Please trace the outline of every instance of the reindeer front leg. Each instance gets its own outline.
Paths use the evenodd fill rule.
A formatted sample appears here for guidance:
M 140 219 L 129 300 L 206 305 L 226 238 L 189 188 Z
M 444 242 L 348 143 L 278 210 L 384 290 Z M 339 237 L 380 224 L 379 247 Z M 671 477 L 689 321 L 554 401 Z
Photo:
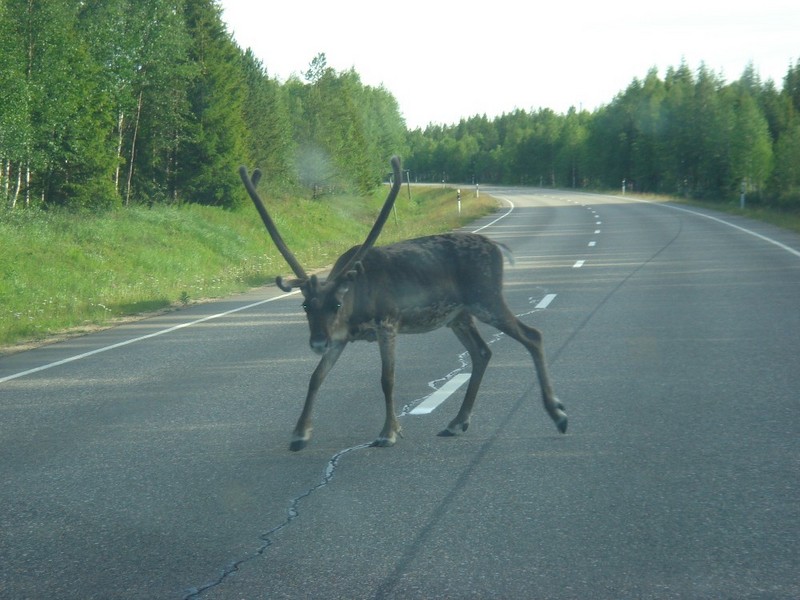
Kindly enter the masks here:
M 306 399 L 302 412 L 294 430 L 290 447 L 290 451 L 298 451 L 305 448 L 311 436 L 311 413 L 314 401 L 319 388 L 328 373 L 338 360 L 347 342 L 338 342 L 333 344 L 325 353 L 313 373 L 310 380 Z
M 394 407 L 393 393 L 395 366 L 395 351 L 396 331 L 393 326 L 384 324 L 378 331 L 378 339 L 380 350 L 382 366 L 381 381 L 385 402 L 386 414 L 384 426 L 378 438 L 373 442 L 372 446 L 379 447 L 388 447 L 394 445 L 401 429 L 396 417 Z

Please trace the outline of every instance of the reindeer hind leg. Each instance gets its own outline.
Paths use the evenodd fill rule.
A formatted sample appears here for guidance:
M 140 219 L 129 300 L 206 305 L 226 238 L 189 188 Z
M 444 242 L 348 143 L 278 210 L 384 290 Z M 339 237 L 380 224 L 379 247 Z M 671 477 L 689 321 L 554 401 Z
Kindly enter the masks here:
M 466 431 L 469 427 L 472 410 L 484 373 L 491 357 L 491 352 L 488 346 L 479 334 L 472 317 L 469 313 L 464 312 L 449 325 L 452 330 L 468 351 L 472 364 L 472 371 L 465 396 L 457 416 L 453 419 L 447 427 L 437 435 L 441 436 L 453 436 Z
M 559 432 L 565 433 L 567 428 L 568 420 L 563 403 L 555 396 L 546 363 L 542 335 L 538 329 L 527 325 L 518 319 L 508 308 L 501 297 L 493 310 L 476 311 L 476 316 L 522 344 L 529 352 L 533 360 L 542 392 L 544 406 L 546 411 L 553 420 Z

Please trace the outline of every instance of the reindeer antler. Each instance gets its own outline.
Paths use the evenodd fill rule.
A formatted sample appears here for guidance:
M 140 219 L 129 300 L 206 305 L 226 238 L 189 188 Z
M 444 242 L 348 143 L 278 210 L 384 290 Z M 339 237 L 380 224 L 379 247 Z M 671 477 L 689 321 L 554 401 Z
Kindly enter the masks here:
M 239 173 L 241 178 L 247 190 L 267 229 L 269 234 L 277 248 L 299 280 L 307 280 L 308 276 L 300 264 L 286 245 L 279 233 L 274 223 L 259 196 L 256 190 L 256 186 L 261 177 L 261 173 L 257 168 L 253 173 L 252 180 L 248 175 L 246 167 L 240 166 Z M 277 285 L 282 289 L 287 292 L 293 289 L 291 285 L 284 285 L 281 276 L 276 279 Z
M 390 159 L 393 171 L 393 183 L 391 189 L 375 222 L 365 241 L 345 265 L 334 274 L 329 275 L 332 277 L 349 272 L 357 262 L 361 260 L 366 252 L 373 246 L 389 216 L 402 184 L 401 163 L 399 156 L 394 156 Z
M 286 245 L 279 233 L 265 206 L 257 193 L 256 188 L 262 173 L 257 169 L 253 171 L 252 179 L 248 174 L 246 167 L 240 166 L 239 174 L 275 245 L 297 277 L 300 282 L 308 280 L 308 276 L 293 254 Z M 391 160 L 394 181 L 392 187 L 376 220 L 365 241 L 347 263 L 330 277 L 351 271 L 353 267 L 375 243 L 390 213 L 400 189 L 402 183 L 401 164 L 399 156 L 394 156 Z M 282 277 L 276 277 L 276 284 L 284 291 L 291 291 L 293 284 L 285 285 Z

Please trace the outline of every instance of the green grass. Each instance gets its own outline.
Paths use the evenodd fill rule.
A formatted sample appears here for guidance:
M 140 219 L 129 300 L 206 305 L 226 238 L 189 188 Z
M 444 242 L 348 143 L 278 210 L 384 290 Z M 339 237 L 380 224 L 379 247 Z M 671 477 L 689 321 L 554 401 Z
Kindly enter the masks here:
M 688 205 L 716 210 L 729 214 L 737 215 L 769 223 L 785 229 L 800 233 L 800 215 L 796 212 L 788 210 L 783 210 L 756 204 L 752 204 L 742 209 L 738 203 L 719 203 L 677 200 L 676 201 Z
M 768 223 L 789 230 L 800 233 L 800 213 L 794 210 L 770 206 L 751 201 L 742 209 L 738 201 L 729 202 L 719 201 L 704 201 L 664 195 L 631 193 L 631 195 L 645 200 L 668 202 L 673 202 L 689 206 L 714 210 L 728 214 L 736 215 Z
M 270 282 L 277 274 L 291 274 L 269 238 L 252 205 L 233 211 L 195 205 L 178 206 L 135 207 L 104 213 L 25 210 L 0 211 L 0 348 L 27 342 L 47 340 L 57 334 L 81 332 L 112 324 L 119 319 L 235 293 Z M 307 271 L 329 265 L 347 248 L 363 241 L 382 204 L 387 190 L 381 189 L 369 198 L 340 195 L 314 201 L 287 197 L 274 199 L 262 194 L 285 240 Z M 462 217 L 457 216 L 454 190 L 437 187 L 412 189 L 412 200 L 404 187 L 378 244 L 451 229 L 493 210 L 496 203 L 488 197 L 477 200 L 464 196 Z

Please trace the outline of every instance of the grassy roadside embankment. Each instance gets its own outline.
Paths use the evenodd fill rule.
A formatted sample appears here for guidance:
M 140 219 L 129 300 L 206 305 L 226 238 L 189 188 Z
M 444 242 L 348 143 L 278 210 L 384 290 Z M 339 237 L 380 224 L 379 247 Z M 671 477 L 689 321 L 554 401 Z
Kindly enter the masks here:
M 793 211 L 767 206 L 752 202 L 741 208 L 738 202 L 720 202 L 696 200 L 679 197 L 654 194 L 642 194 L 634 192 L 629 196 L 643 200 L 655 202 L 671 202 L 691 207 L 713 210 L 727 214 L 739 216 L 771 224 L 781 228 L 800 233 L 800 213 Z
M 747 206 L 743 210 L 738 204 L 730 203 L 725 203 L 703 202 L 672 198 L 670 200 L 684 205 L 714 210 L 728 214 L 740 216 L 758 221 L 765 222 L 778 227 L 800 233 L 800 213 L 752 204 Z
M 270 282 L 276 275 L 291 273 L 269 239 L 255 209 L 249 204 L 234 212 L 200 205 L 135 207 L 102 213 L 79 213 L 30 210 L 0 211 L 0 350 L 11 351 L 19 343 L 44 341 L 65 333 L 79 333 L 110 325 L 124 318 L 231 294 Z M 363 241 L 387 194 L 384 187 L 368 198 L 353 196 L 328 196 L 316 201 L 293 198 L 270 198 L 267 192 L 262 193 L 284 239 L 308 271 L 331 264 L 346 248 Z M 486 195 L 477 200 L 469 193 L 464 194 L 460 219 L 457 213 L 454 188 L 412 187 L 411 201 L 404 186 L 396 202 L 396 214 L 386 224 L 377 244 L 449 230 L 494 210 L 497 203 Z

